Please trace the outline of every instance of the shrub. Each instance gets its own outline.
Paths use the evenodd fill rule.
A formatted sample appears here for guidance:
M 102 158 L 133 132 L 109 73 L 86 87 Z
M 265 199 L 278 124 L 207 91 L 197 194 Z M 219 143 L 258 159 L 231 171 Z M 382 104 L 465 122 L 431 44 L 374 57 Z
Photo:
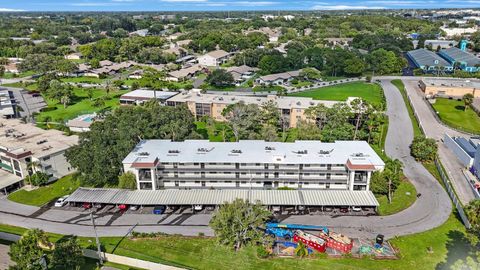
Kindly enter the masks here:
M 258 257 L 262 259 L 268 258 L 270 256 L 270 252 L 262 245 L 258 245 L 256 250 L 257 256 Z

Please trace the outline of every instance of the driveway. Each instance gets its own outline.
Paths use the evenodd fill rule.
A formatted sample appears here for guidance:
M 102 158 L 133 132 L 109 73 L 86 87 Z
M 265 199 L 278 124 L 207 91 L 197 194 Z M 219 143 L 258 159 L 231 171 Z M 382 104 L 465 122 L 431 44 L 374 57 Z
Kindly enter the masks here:
M 413 130 L 407 110 L 400 93 L 387 79 L 382 82 L 387 102 L 387 113 L 390 119 L 386 143 L 386 152 L 389 156 L 401 160 L 404 164 L 404 172 L 422 195 L 411 207 L 399 213 L 389 216 L 379 216 L 361 217 L 308 215 L 279 217 L 283 222 L 291 223 L 323 225 L 328 226 L 334 231 L 346 234 L 352 237 L 364 237 L 373 238 L 379 233 L 384 234 L 387 238 L 421 232 L 440 226 L 448 219 L 452 209 L 451 202 L 447 194 L 435 178 L 420 164 L 415 161 L 409 154 L 409 146 L 413 138 Z M 97 216 L 98 232 L 99 236 L 122 236 L 135 226 L 135 231 L 148 232 L 161 231 L 167 233 L 175 233 L 187 235 L 196 235 L 200 232 L 212 236 L 213 232 L 208 226 L 211 215 L 207 214 L 193 215 L 189 214 L 165 215 L 150 215 L 105 213 Z M 18 205 L 3 198 L 0 202 L 0 212 L 2 223 L 32 228 L 40 228 L 47 231 L 65 234 L 76 234 L 82 236 L 94 236 L 94 232 L 90 224 L 88 212 L 71 211 L 52 209 L 41 209 L 34 207 Z
M 470 201 L 476 198 L 470 186 L 462 172 L 464 166 L 460 163 L 458 159 L 445 145 L 442 141 L 445 133 L 449 134 L 451 136 L 455 136 L 470 137 L 470 135 L 454 130 L 439 122 L 424 98 L 423 94 L 418 86 L 418 78 L 414 79 L 404 79 L 403 81 L 409 97 L 411 98 L 412 104 L 420 119 L 420 123 L 425 131 L 427 137 L 433 138 L 438 141 L 439 148 L 438 151 L 439 157 L 446 170 L 459 197 L 460 201 L 464 204 L 468 204 L 469 200 Z

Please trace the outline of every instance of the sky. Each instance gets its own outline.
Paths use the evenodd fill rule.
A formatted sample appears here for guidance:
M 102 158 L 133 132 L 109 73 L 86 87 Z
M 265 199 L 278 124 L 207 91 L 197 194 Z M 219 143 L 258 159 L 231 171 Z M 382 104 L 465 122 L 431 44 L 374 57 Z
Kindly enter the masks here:
M 199 11 L 252 10 L 343 10 L 350 9 L 354 10 L 363 9 L 385 9 L 418 8 L 422 9 L 435 8 L 469 8 L 480 7 L 480 0 L 365 0 L 341 0 L 337 1 L 321 0 L 317 1 L 313 0 L 229 0 L 0 0 L 0 12 L 21 11 Z

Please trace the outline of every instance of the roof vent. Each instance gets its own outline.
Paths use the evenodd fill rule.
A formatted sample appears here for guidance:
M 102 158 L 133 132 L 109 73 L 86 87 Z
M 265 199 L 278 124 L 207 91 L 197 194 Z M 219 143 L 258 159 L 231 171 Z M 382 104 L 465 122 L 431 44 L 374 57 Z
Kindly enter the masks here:
M 141 152 L 137 155 L 142 156 L 149 156 L 149 153 L 147 152 Z
M 45 140 L 38 141 L 37 144 L 38 145 L 43 144 L 47 142 L 47 139 L 43 139 Z
M 203 153 L 207 153 L 213 150 L 214 148 L 209 149 L 205 148 L 197 148 L 197 152 Z
M 306 154 L 309 152 L 306 150 L 300 150 L 293 153 L 300 154 Z
M 365 155 L 362 153 L 354 153 L 353 156 L 356 157 L 362 157 Z
M 242 152 L 243 151 L 238 149 L 235 149 L 231 150 L 231 153 L 237 154 L 241 154 Z
M 168 150 L 168 153 L 171 154 L 178 154 L 181 152 L 178 150 Z
M 275 149 L 275 147 L 267 146 L 265 147 L 265 151 L 274 151 Z
M 333 150 L 333 149 L 329 150 L 321 150 L 320 149 L 319 154 L 324 155 L 329 154 L 334 151 Z

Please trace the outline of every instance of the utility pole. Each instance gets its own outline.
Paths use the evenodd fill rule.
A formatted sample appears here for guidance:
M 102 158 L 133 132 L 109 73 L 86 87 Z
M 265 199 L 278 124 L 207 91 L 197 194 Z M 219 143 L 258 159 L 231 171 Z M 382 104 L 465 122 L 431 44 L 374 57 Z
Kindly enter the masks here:
M 93 211 L 91 211 L 90 214 L 90 216 L 92 223 L 95 234 L 97 248 L 97 252 L 99 257 L 100 265 L 103 265 L 103 258 L 102 256 L 100 243 L 96 229 L 95 221 L 93 215 Z

